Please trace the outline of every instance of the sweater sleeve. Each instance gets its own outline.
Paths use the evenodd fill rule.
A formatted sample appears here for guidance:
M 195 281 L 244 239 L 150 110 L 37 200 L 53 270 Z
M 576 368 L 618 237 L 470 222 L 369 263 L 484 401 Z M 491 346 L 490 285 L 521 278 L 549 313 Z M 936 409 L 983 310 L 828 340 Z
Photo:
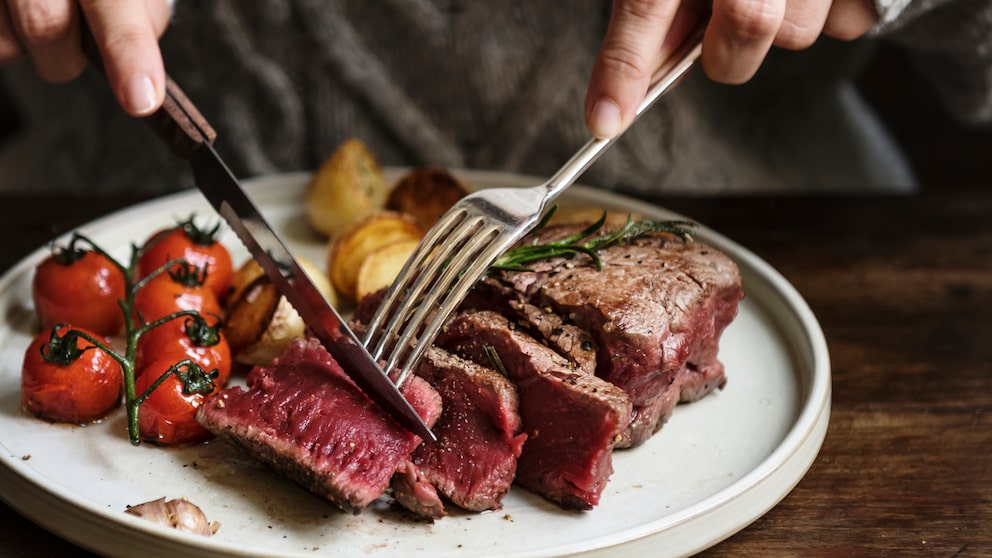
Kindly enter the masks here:
M 881 19 L 871 34 L 897 44 L 904 48 L 922 73 L 929 79 L 949 111 L 963 122 L 974 124 L 992 123 L 992 0 L 874 0 Z

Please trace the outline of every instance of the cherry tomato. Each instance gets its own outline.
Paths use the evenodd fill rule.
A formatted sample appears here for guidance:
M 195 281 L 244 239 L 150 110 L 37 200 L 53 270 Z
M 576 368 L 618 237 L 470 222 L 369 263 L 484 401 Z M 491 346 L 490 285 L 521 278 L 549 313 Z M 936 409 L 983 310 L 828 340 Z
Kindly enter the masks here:
M 205 316 L 220 316 L 222 311 L 221 306 L 213 292 L 203 284 L 203 271 L 191 265 L 184 265 L 160 274 L 152 278 L 135 293 L 132 311 L 138 324 L 142 321 L 149 323 L 179 311 L 187 310 L 196 311 Z M 170 327 L 181 336 L 185 317 L 180 317 L 160 327 Z
M 226 247 L 216 239 L 220 224 L 209 230 L 197 227 L 191 217 L 174 228 L 160 231 L 151 236 L 145 245 L 151 246 L 140 256 L 137 266 L 137 276 L 141 278 L 146 276 L 169 261 L 178 258 L 183 258 L 191 264 L 206 270 L 206 284 L 218 300 L 223 300 L 230 284 L 233 273 L 231 256 Z
M 139 432 L 142 439 L 161 445 L 181 445 L 203 441 L 210 438 L 211 434 L 194 420 L 196 411 L 218 388 L 216 384 L 203 382 L 190 368 L 183 367 L 176 373 L 172 373 L 159 385 L 150 394 L 140 405 L 138 411 Z M 164 373 L 176 364 L 176 360 L 167 358 L 153 361 L 138 372 L 135 384 L 136 393 L 140 396 Z M 198 386 L 206 392 L 193 391 Z
M 32 296 L 36 310 L 44 330 L 49 331 L 55 324 L 64 323 L 87 329 L 100 335 L 114 335 L 122 330 L 125 318 L 117 302 L 125 297 L 125 281 L 123 273 L 111 260 L 97 252 L 70 246 L 54 252 L 37 267 L 32 281 Z
M 154 328 L 144 333 L 138 342 L 135 360 L 136 370 L 140 372 L 155 360 L 168 359 L 177 362 L 185 358 L 193 359 L 203 370 L 209 372 L 217 369 L 218 375 L 214 382 L 221 386 L 225 385 L 231 375 L 232 359 L 230 345 L 222 333 L 219 318 L 202 316 L 200 320 L 187 315 L 183 320 L 182 331 L 178 332 L 168 324 Z
M 23 408 L 34 415 L 50 421 L 81 424 L 97 420 L 105 416 L 120 403 L 123 385 L 123 376 L 119 363 L 88 340 L 76 335 L 74 331 L 83 332 L 103 341 L 98 334 L 75 327 L 59 326 L 52 331 L 39 334 L 27 348 L 23 362 L 21 379 Z

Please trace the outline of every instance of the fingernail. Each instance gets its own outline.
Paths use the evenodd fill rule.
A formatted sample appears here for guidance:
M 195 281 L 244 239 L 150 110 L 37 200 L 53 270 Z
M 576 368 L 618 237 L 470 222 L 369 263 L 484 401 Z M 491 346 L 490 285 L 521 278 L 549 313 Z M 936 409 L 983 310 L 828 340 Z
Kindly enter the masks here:
M 153 111 L 156 105 L 157 97 L 151 78 L 147 76 L 136 76 L 131 78 L 126 82 L 124 91 L 126 104 L 129 111 L 133 114 L 141 116 L 147 115 Z
M 607 100 L 600 100 L 595 103 L 592 110 L 589 126 L 592 133 L 596 136 L 602 138 L 611 138 L 616 136 L 621 130 L 621 120 L 620 109 L 614 102 Z

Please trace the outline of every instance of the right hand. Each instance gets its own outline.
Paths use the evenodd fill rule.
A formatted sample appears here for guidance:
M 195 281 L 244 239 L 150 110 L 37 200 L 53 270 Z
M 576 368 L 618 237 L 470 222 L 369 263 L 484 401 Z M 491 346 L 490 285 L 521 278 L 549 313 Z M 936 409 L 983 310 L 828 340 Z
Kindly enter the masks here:
M 101 53 L 109 83 L 118 101 L 126 112 L 134 116 L 145 116 L 157 110 L 165 96 L 165 72 L 157 40 L 165 30 L 171 14 L 166 0 L 0 0 L 0 64 L 10 63 L 25 55 L 30 59 L 40 77 L 49 82 L 63 82 L 79 77 L 88 62 L 82 50 L 81 25 L 88 25 Z
M 809 48 L 821 34 L 844 40 L 851 40 L 866 34 L 876 22 L 878 17 L 872 0 L 613 0 L 610 22 L 593 70 L 587 94 L 585 114 L 588 128 L 596 137 L 614 137 L 630 124 L 648 88 L 653 73 L 705 11 L 712 11 L 704 36 L 700 63 L 707 76 L 716 82 L 735 84 L 746 82 L 753 76 L 772 46 L 795 50 Z

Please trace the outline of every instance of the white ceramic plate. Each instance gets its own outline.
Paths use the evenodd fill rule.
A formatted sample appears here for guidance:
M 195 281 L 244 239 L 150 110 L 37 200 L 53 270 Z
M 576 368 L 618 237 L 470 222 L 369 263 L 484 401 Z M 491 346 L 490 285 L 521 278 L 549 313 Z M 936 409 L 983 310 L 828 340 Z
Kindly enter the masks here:
M 24 350 L 37 327 L 30 301 L 30 282 L 34 267 L 49 253 L 41 248 L 2 276 L 0 287 L 0 497 L 29 518 L 62 537 L 104 555 L 157 557 L 192 556 L 319 556 L 424 557 L 685 555 L 710 547 L 751 523 L 782 499 L 804 475 L 819 450 L 827 428 L 830 403 L 830 372 L 826 345 L 816 319 L 798 293 L 778 273 L 752 253 L 705 227 L 696 237 L 727 252 L 741 266 L 747 295 L 738 316 L 722 337 L 720 352 L 729 380 L 725 389 L 693 404 L 680 406 L 663 430 L 638 449 L 615 452 L 614 473 L 598 507 L 588 512 L 565 512 L 516 486 L 505 499 L 503 511 L 480 514 L 456 513 L 432 525 L 409 520 L 383 498 L 359 516 L 348 515 L 219 442 L 178 450 L 128 444 L 122 411 L 99 424 L 82 427 L 54 425 L 30 417 L 20 409 L 19 376 Z M 142 242 L 151 232 L 193 212 L 203 216 L 213 214 L 198 192 L 187 192 L 151 201 L 113 214 L 80 229 L 123 260 L 131 242 Z M 323 244 L 309 232 L 301 202 L 307 174 L 291 174 L 250 181 L 249 192 L 296 253 L 323 262 Z M 223 526 L 212 538 L 177 533 L 123 513 L 128 506 L 163 497 L 187 497 Z M 663 219 L 680 216 L 635 200 L 575 185 L 562 200 L 632 211 Z M 466 172 L 461 176 L 475 187 L 537 183 L 516 175 Z M 232 234 L 223 239 L 239 262 L 248 256 Z

